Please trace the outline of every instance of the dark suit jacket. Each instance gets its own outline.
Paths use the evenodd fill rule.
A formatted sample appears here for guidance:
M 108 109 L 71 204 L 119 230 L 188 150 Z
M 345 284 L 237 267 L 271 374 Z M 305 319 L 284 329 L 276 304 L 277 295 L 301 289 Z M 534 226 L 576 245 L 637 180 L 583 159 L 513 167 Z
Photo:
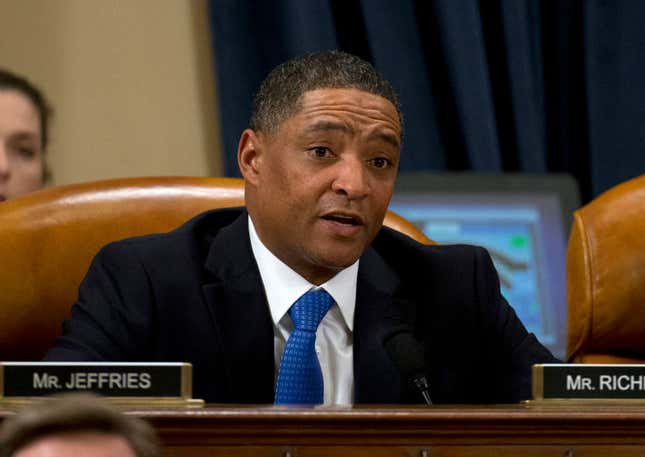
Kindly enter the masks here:
M 274 355 L 272 323 L 260 275 L 249 243 L 247 213 L 239 208 L 204 212 L 173 232 L 128 239 L 107 245 L 96 256 L 79 290 L 79 297 L 64 325 L 64 332 L 47 355 L 46 360 L 86 361 L 183 361 L 193 363 L 194 397 L 221 403 L 273 403 L 274 388 Z M 486 250 L 470 246 L 423 246 L 400 233 L 384 228 L 360 260 L 354 330 L 355 403 L 403 403 L 420 401 L 409 390 L 381 345 L 383 333 L 394 326 L 407 326 L 423 346 L 431 396 L 435 403 L 490 403 L 513 402 L 530 397 L 530 366 L 534 363 L 555 361 L 549 352 L 524 327 L 499 292 L 498 279 Z

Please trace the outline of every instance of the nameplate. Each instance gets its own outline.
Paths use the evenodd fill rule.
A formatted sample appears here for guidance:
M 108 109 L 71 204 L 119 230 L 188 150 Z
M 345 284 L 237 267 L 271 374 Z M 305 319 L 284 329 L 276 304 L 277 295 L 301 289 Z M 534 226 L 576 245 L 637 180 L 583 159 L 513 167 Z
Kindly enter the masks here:
M 534 400 L 599 400 L 630 400 L 645 399 L 645 365 L 601 364 L 539 364 L 533 366 L 533 383 L 532 387 Z
M 119 398 L 158 398 L 188 400 L 192 395 L 192 365 L 185 363 L 109 363 L 87 362 L 0 362 L 0 398 L 14 398 L 37 397 L 66 392 L 90 391 L 103 396 Z

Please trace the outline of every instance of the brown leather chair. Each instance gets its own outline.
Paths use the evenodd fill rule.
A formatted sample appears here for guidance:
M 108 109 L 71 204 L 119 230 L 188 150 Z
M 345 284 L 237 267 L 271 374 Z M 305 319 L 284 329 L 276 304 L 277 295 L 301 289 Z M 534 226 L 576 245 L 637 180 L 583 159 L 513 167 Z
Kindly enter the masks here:
M 645 363 L 645 174 L 617 186 L 604 193 L 574 213 L 574 223 L 568 247 L 567 260 L 568 342 L 567 352 L 569 360 L 579 363 Z
M 132 236 L 172 230 L 193 216 L 208 209 L 244 205 L 243 180 L 230 178 L 171 177 L 120 179 L 71 185 L 48 189 L 0 204 L 0 360 L 39 360 L 61 332 L 61 323 L 67 317 L 71 305 L 76 298 L 78 286 L 96 252 L 108 242 Z M 407 234 L 424 243 L 431 243 L 414 225 L 389 211 L 384 224 Z

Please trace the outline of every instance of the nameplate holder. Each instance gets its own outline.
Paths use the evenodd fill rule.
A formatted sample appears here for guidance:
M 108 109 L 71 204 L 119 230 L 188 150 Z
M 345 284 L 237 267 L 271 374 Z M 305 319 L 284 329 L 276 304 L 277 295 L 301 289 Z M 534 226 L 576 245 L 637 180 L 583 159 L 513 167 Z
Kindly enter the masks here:
M 91 392 L 105 397 L 114 403 L 132 406 L 144 405 L 148 407 L 177 406 L 198 407 L 203 406 L 204 401 L 192 399 L 192 365 L 187 363 L 171 362 L 50 362 L 0 362 L 0 400 L 3 404 L 29 402 L 41 397 L 68 392 Z
M 560 400 L 589 402 L 600 401 L 637 402 L 645 401 L 645 365 L 625 364 L 537 364 L 532 366 L 532 392 L 534 401 L 556 401 Z

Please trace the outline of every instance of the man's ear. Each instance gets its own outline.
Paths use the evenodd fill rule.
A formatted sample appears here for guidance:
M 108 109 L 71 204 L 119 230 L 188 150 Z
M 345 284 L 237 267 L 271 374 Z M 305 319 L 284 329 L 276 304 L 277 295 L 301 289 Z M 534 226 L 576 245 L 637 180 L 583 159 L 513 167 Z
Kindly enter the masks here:
M 239 169 L 245 180 L 253 184 L 257 184 L 260 165 L 263 159 L 263 149 L 262 140 L 256 132 L 250 129 L 246 129 L 242 133 L 238 147 L 238 152 L 237 156 Z

